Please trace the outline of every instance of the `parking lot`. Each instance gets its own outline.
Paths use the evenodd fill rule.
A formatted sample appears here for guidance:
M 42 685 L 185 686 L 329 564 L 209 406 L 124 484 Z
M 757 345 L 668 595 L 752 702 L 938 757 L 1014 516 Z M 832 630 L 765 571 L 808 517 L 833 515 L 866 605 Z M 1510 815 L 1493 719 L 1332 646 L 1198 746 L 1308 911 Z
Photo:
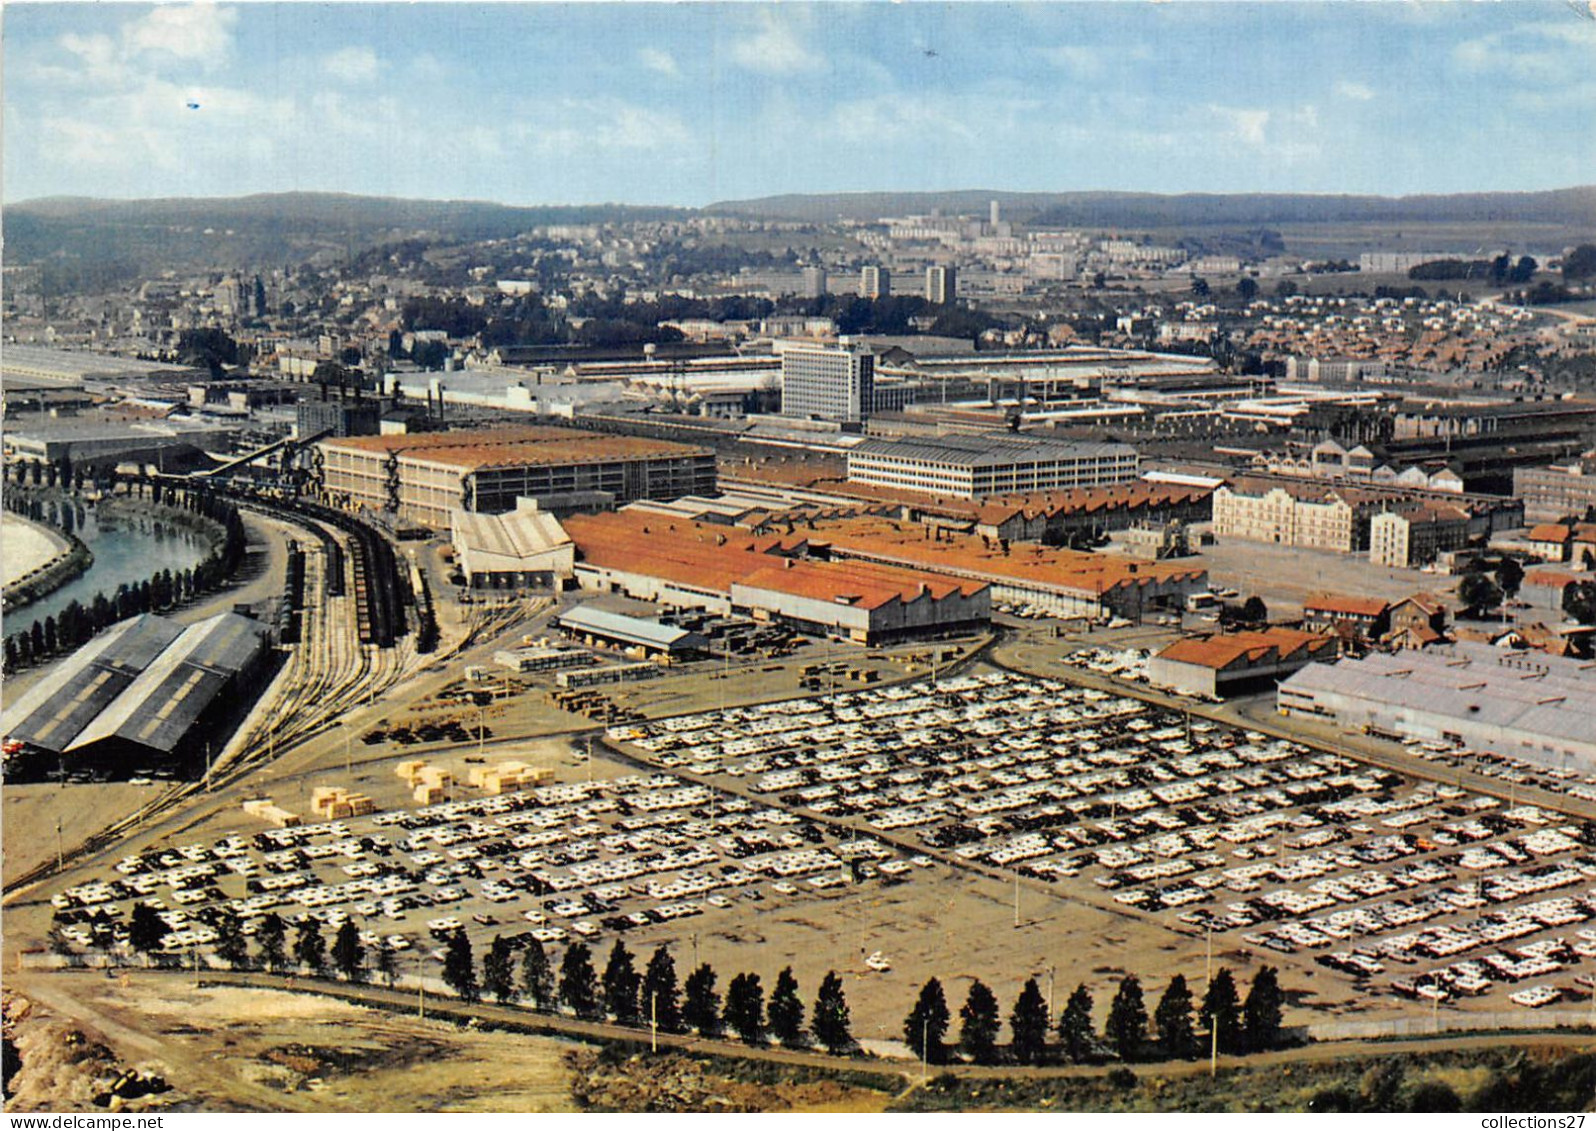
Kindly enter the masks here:
M 611 737 L 668 768 L 741 780 L 743 787 L 791 810 L 859 821 L 875 832 L 914 835 L 926 849 L 1068 886 L 1090 884 L 1120 904 L 1181 928 L 1226 936 L 1259 952 L 1302 954 L 1366 987 L 1410 998 L 1510 998 L 1519 1005 L 1548 1005 L 1574 984 L 1518 987 L 1528 979 L 1559 978 L 1596 953 L 1596 899 L 1596 831 L 1450 785 L 1414 782 L 1337 755 L 1164 711 L 1139 701 L 1049 680 L 992 672 L 953 680 L 779 703 L 611 729 Z M 1135 671 L 1136 653 L 1103 651 L 1086 659 L 1103 670 Z
M 649 771 L 584 756 L 563 739 L 545 740 L 541 762 L 561 765 L 558 783 L 493 797 L 459 785 L 444 804 L 408 808 L 401 783 L 360 782 L 387 810 L 373 815 L 276 830 L 240 826 L 122 860 L 110 874 L 55 894 L 56 924 L 75 947 L 105 946 L 124 934 L 133 902 L 152 903 L 171 927 L 169 950 L 205 949 L 224 906 L 238 911 L 251 933 L 268 911 L 336 926 L 353 916 L 369 946 L 386 937 L 412 972 L 436 977 L 443 937 L 463 927 L 481 953 L 493 934 L 559 944 L 626 937 L 635 950 L 661 940 L 723 958 L 729 946 L 781 937 L 768 951 L 842 967 L 876 948 L 915 964 L 957 961 L 990 979 L 1008 972 L 986 967 L 1017 947 L 989 933 L 1007 918 L 1001 886 L 994 894 L 950 864 L 1023 877 L 1050 890 L 1042 928 L 1102 932 L 1099 907 L 1146 925 L 1137 950 L 1203 949 L 1322 972 L 1319 997 L 1399 1010 L 1405 998 L 1446 1001 L 1449 1008 L 1536 1006 L 1586 991 L 1580 967 L 1596 949 L 1596 838 L 1592 829 L 1447 784 L 1417 782 L 1332 754 L 1053 679 L 983 669 L 960 677 L 822 694 L 610 727 L 608 741 Z M 1092 656 L 1098 665 L 1135 667 L 1134 649 Z M 963 934 L 964 958 L 948 958 L 955 923 Z

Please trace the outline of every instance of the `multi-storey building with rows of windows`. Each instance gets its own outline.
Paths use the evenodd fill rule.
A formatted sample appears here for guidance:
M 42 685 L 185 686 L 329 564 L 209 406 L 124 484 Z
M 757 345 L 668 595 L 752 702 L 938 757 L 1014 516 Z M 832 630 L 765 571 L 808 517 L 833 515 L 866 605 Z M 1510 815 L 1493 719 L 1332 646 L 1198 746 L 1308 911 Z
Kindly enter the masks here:
M 387 512 L 402 520 L 439 529 L 448 527 L 453 510 L 499 515 L 516 509 L 518 498 L 534 498 L 546 510 L 599 507 L 645 499 L 667 501 L 689 494 L 713 494 L 716 489 L 716 459 L 710 449 L 657 440 L 607 435 L 553 427 L 522 428 L 328 439 L 317 445 L 319 486 L 325 498 L 336 505 Z
M 1025 437 L 976 435 L 867 440 L 848 452 L 848 481 L 969 499 L 1103 486 L 1136 480 L 1139 472 L 1138 455 L 1132 446 L 1115 443 L 1058 441 Z

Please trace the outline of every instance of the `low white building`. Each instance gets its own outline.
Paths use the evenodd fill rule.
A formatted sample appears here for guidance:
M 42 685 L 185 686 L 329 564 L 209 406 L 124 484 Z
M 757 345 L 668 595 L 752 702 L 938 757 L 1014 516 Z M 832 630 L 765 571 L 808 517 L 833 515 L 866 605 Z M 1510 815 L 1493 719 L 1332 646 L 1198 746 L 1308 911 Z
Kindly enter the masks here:
M 540 510 L 536 498 L 518 498 L 515 510 L 504 514 L 484 514 L 458 509 L 451 511 L 451 540 L 467 585 L 473 588 L 510 588 L 549 587 L 574 575 L 575 545 L 553 515 Z

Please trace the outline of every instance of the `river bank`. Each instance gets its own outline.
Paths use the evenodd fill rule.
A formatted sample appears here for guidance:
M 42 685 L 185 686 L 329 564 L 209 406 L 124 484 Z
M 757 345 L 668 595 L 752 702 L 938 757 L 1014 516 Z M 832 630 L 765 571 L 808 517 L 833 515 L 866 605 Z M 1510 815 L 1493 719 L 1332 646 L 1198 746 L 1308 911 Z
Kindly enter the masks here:
M 92 564 L 93 556 L 82 541 L 73 536 L 10 512 L 0 512 L 0 561 L 4 577 L 4 607 L 7 612 L 20 608 L 47 595 L 83 574 Z

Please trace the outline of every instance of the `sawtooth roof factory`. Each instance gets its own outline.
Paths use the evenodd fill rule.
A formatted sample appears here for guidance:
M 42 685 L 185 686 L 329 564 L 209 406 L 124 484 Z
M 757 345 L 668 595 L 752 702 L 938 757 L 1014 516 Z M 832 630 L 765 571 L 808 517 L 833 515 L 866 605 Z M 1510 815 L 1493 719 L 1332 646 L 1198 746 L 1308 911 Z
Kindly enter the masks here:
M 1476 751 L 1489 751 L 1558 769 L 1572 767 L 1586 773 L 1596 768 L 1596 664 L 1540 653 L 1511 651 L 1480 643 L 1462 642 L 1448 645 L 1308 666 L 1280 685 L 1276 704 L 1284 715 L 1334 720 L 1338 726 L 1362 728 L 1377 734 L 1451 742 Z
M 225 612 L 185 627 L 160 616 L 146 614 L 115 624 L 64 661 L 48 680 L 38 682 L 5 713 L 3 729 L 8 740 L 22 743 L 26 752 L 62 756 L 124 770 L 153 761 L 199 763 L 203 736 L 214 737 L 226 729 L 217 725 L 254 697 L 250 689 L 268 651 L 267 628 L 252 619 Z
M 565 525 L 581 552 L 575 575 L 584 589 L 620 593 L 666 606 L 744 613 L 756 620 L 780 623 L 807 633 L 836 636 L 864 644 L 974 630 L 990 623 L 990 587 L 982 581 L 955 578 L 905 566 L 852 560 L 817 560 L 805 556 L 813 544 L 802 535 L 750 532 L 739 528 L 670 521 L 646 512 L 572 516 Z
M 664 441 L 601 434 L 554 427 L 521 427 L 492 430 L 335 438 L 318 443 L 317 473 L 322 494 L 335 504 L 396 514 L 399 519 L 438 529 L 448 528 L 454 510 L 493 514 L 514 511 L 520 497 L 536 499 L 541 508 L 554 511 L 600 507 L 644 499 L 670 500 L 687 494 L 712 494 L 716 489 L 715 455 L 710 449 Z

